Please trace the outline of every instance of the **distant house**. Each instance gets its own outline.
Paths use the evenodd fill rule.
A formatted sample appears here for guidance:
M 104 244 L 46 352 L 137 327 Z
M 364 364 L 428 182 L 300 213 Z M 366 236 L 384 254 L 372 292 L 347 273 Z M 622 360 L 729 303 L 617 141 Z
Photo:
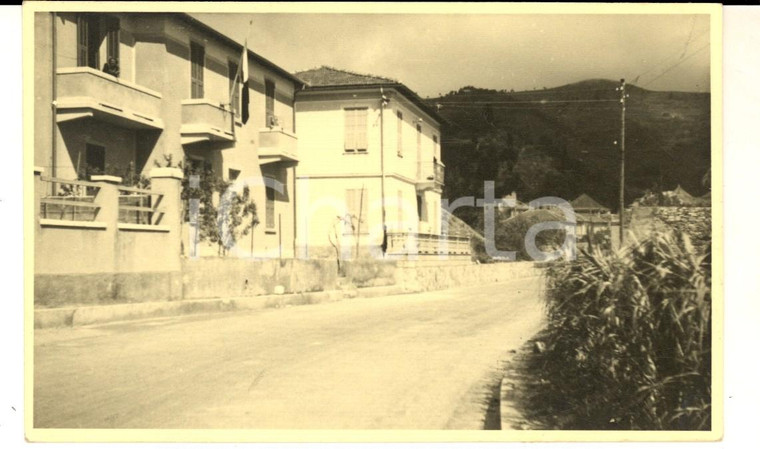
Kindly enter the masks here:
M 674 206 L 707 207 L 711 206 L 711 195 L 708 193 L 700 197 L 696 197 L 692 195 L 679 185 L 671 191 L 655 192 L 650 192 L 638 199 L 634 201 L 633 206 Z
M 576 213 L 587 214 L 595 214 L 608 213 L 611 211 L 609 209 L 599 203 L 591 197 L 584 193 L 575 199 L 570 203 Z
M 298 246 L 305 257 L 319 257 L 331 254 L 337 246 L 365 251 L 396 253 L 430 252 L 421 243 L 441 240 L 441 194 L 444 183 L 444 165 L 441 160 L 441 117 L 414 92 L 402 83 L 383 77 L 360 74 L 328 67 L 295 73 L 307 85 L 296 93 L 296 115 L 298 124 L 300 161 L 296 177 L 298 197 Z
M 510 218 L 516 215 L 529 210 L 529 206 L 522 202 L 517 199 L 516 192 L 513 191 L 512 193 L 501 198 L 504 201 L 514 201 L 514 205 L 512 206 L 501 203 L 498 205 L 498 209 L 501 214 L 506 218 Z

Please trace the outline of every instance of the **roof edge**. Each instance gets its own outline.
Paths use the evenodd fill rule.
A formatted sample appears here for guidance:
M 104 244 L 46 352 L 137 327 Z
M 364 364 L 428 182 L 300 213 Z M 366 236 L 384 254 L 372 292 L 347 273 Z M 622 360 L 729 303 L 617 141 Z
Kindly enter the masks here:
M 450 126 L 449 121 L 444 118 L 417 94 L 407 86 L 400 82 L 388 81 L 389 82 L 366 84 L 348 84 L 322 85 L 316 86 L 305 84 L 301 91 L 316 91 L 339 90 L 349 90 L 354 89 L 358 90 L 378 88 L 381 87 L 397 89 L 424 112 L 429 115 L 441 125 Z
M 230 37 L 212 27 L 187 13 L 178 13 L 181 18 L 191 24 L 198 27 L 211 34 L 222 41 L 238 50 L 242 50 L 244 46 Z M 303 88 L 307 84 L 305 82 L 288 71 L 260 55 L 254 52 L 249 47 L 248 52 L 248 56 L 259 62 L 292 81 L 296 84 L 296 89 Z

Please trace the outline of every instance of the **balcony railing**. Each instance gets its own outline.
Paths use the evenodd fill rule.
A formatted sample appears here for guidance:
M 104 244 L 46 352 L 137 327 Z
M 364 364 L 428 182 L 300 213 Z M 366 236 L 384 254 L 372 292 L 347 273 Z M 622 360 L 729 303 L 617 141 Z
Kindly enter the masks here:
M 413 255 L 439 255 L 443 256 L 466 255 L 471 255 L 470 239 L 468 237 L 456 236 L 445 236 L 430 234 L 399 232 L 391 232 L 387 234 L 388 241 L 387 254 L 392 255 L 404 256 Z
M 280 127 L 273 127 L 259 130 L 259 160 L 261 164 L 276 162 L 298 162 L 297 145 L 297 136 L 284 130 Z
M 146 225 L 160 225 L 164 214 L 163 210 L 159 209 L 164 196 L 150 189 L 144 189 L 118 186 L 119 194 L 118 208 L 119 212 L 118 223 L 124 223 Z
M 55 194 L 40 196 L 40 218 L 44 219 L 53 220 L 83 222 L 96 222 L 101 206 L 94 201 L 100 189 L 100 185 L 92 182 L 46 177 L 41 177 L 42 182 L 48 185 L 55 185 Z M 44 191 L 52 191 L 51 187 L 46 187 Z
M 445 168 L 442 163 L 435 161 L 422 161 L 418 163 L 418 190 L 424 190 L 429 189 L 440 190 L 444 184 L 444 172 Z
M 57 90 L 56 109 L 58 123 L 85 118 L 93 118 L 125 128 L 138 129 L 163 129 L 164 125 L 160 118 L 161 95 L 154 91 L 89 67 L 60 68 L 56 74 Z
M 234 141 L 234 136 L 232 130 L 232 112 L 224 106 L 213 103 L 206 99 L 182 100 L 182 127 L 181 125 L 182 144 L 189 144 L 201 142 L 230 142 Z

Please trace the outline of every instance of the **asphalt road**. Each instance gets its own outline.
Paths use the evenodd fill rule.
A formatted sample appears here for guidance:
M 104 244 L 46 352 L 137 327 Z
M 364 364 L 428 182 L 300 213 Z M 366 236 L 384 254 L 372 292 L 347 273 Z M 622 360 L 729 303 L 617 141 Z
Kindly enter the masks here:
M 235 313 L 196 315 L 69 329 L 36 330 L 35 335 L 34 366 L 34 428 L 133 428 L 342 429 L 483 429 L 502 360 L 538 331 L 544 322 L 538 278 L 452 290 Z

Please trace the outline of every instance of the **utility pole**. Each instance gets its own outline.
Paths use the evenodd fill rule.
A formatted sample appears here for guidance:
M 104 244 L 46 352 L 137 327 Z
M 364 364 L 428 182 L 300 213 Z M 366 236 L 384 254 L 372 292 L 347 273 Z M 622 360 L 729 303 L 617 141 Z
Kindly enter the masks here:
M 621 126 L 620 159 L 620 181 L 619 204 L 619 236 L 620 244 L 622 247 L 624 240 L 624 215 L 625 211 L 624 196 L 625 174 L 625 123 L 626 99 L 628 96 L 625 91 L 625 79 L 621 79 L 620 87 L 616 89 L 620 91 L 621 95 L 620 99 L 621 107 Z

